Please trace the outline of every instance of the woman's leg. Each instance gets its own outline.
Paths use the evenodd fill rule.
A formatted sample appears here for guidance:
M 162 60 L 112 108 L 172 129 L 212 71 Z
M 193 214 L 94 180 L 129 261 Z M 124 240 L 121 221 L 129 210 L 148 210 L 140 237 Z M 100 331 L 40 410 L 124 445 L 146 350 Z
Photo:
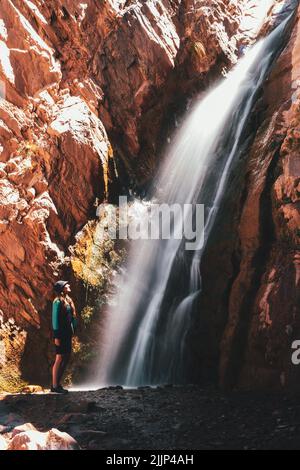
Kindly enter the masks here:
M 66 369 L 68 363 L 70 359 L 70 353 L 67 353 L 62 355 L 62 360 L 58 375 L 58 384 L 59 386 L 62 379 L 64 373 Z
M 56 356 L 54 364 L 52 370 L 52 385 L 55 389 L 59 384 L 59 380 L 60 372 L 63 360 L 63 356 L 60 354 L 56 354 Z

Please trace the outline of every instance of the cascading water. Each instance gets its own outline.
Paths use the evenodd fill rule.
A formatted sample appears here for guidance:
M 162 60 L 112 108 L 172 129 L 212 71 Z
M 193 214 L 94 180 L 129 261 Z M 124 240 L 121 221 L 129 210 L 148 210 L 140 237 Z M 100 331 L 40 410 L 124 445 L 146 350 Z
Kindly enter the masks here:
M 294 8 L 299 2 L 290 2 L 288 10 L 284 10 L 280 23 L 267 38 L 263 39 L 247 52 L 230 74 L 204 98 L 194 104 L 174 138 L 155 184 L 156 189 L 155 198 L 170 205 L 177 203 L 182 204 L 198 202 L 205 205 L 204 245 L 193 251 L 186 251 L 181 239 L 135 241 L 132 248 L 128 269 L 119 278 L 120 286 L 118 296 L 108 316 L 98 369 L 93 380 L 95 385 L 120 384 L 129 386 L 152 385 L 167 383 L 181 383 L 185 381 L 185 362 L 186 338 L 201 287 L 200 261 L 226 189 L 230 174 L 241 154 L 243 133 L 260 88 L 266 77 L 272 64 L 282 49 L 287 29 L 293 14 L 289 9 Z

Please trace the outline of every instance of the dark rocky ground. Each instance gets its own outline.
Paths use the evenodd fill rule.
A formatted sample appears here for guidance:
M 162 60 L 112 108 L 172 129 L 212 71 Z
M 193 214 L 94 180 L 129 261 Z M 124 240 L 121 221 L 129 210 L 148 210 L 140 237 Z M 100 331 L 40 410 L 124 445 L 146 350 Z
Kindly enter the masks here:
M 286 396 L 268 393 L 240 392 L 226 394 L 193 386 L 187 387 L 167 387 L 154 389 L 144 388 L 133 390 L 124 390 L 116 388 L 103 389 L 93 392 L 71 392 L 66 396 L 51 394 L 24 394 L 0 396 L 0 430 L 3 436 L 16 425 L 31 422 L 39 431 L 46 431 L 53 427 L 67 432 L 77 440 L 82 449 L 100 449 L 119 450 L 123 449 L 172 450 L 176 449 L 189 450 L 216 449 L 300 449 L 300 402 L 297 396 Z

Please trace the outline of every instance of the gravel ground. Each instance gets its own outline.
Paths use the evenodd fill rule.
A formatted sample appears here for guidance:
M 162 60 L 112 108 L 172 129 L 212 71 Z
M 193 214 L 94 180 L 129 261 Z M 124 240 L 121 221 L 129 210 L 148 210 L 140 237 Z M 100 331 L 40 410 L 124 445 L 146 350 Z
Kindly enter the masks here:
M 130 449 L 163 450 L 242 449 L 300 449 L 300 403 L 297 396 L 284 396 L 280 394 L 245 393 L 239 392 L 226 394 L 193 386 L 187 387 L 177 387 L 167 386 L 154 389 L 145 387 L 135 390 L 126 390 L 119 388 L 102 389 L 92 392 L 71 392 L 67 395 L 37 394 L 0 395 L 0 432 L 7 437 L 14 426 L 29 422 L 41 431 L 46 431 L 53 427 L 68 433 L 77 440 L 82 449 L 100 449 L 113 450 Z

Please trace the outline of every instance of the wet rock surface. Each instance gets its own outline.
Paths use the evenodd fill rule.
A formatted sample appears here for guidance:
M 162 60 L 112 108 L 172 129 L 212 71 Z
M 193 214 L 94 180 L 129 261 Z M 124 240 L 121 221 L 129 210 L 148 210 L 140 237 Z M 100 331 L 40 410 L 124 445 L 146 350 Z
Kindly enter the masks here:
M 65 396 L 49 394 L 33 395 L 5 395 L 0 402 L 0 422 L 5 423 L 10 415 L 14 413 L 14 422 L 27 423 L 25 431 L 34 428 L 43 433 L 54 428 L 73 437 L 81 449 L 163 449 L 167 450 L 178 449 L 300 449 L 300 407 L 297 396 L 285 396 L 278 394 L 241 392 L 225 394 L 212 389 L 205 389 L 194 386 L 174 387 L 169 386 L 155 389 L 143 388 L 135 390 L 103 389 L 93 392 L 70 392 Z M 10 442 L 13 430 L 2 429 L 0 436 Z M 21 427 L 14 435 L 20 436 Z
M 299 275 L 300 243 L 299 178 L 300 174 L 299 159 L 299 80 L 300 76 L 299 59 L 299 19 L 300 11 L 298 7 L 288 43 L 281 54 L 264 86 L 252 117 L 248 132 L 250 144 L 243 158 L 233 174 L 215 232 L 211 238 L 207 252 L 202 264 L 203 292 L 193 343 L 198 363 L 202 362 L 208 375 L 213 367 L 218 371 L 218 381 L 224 386 L 235 387 L 280 389 L 284 387 L 298 389 L 300 369 L 291 362 L 292 343 L 300 337 L 299 318 Z

